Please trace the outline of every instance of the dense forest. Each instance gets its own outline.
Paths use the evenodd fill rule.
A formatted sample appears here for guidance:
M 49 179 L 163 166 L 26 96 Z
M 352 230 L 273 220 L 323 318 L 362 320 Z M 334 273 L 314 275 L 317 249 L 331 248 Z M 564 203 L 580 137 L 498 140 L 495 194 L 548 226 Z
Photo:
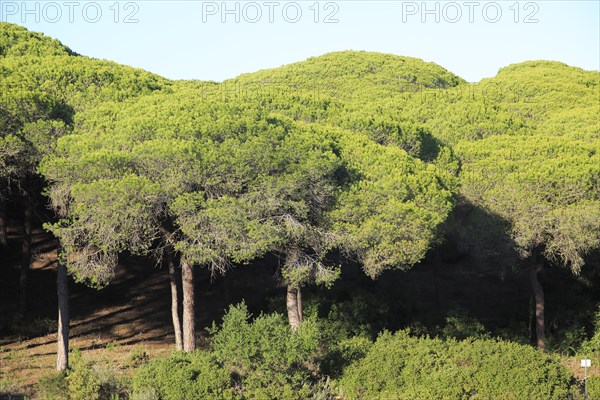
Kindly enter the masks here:
M 0 282 L 0 398 L 81 399 L 584 399 L 582 357 L 593 360 L 586 379 L 587 398 L 600 397 L 600 73 L 549 61 L 530 61 L 502 68 L 495 77 L 471 84 L 434 63 L 394 55 L 351 51 L 326 54 L 301 62 L 222 81 L 172 81 L 142 70 L 79 55 L 56 40 L 12 24 L 0 23 Z M 121 341 L 118 330 L 93 328 L 105 318 L 118 318 L 121 301 L 141 325 L 156 322 L 165 333 L 157 340 Z M 156 309 L 135 300 L 136 295 L 157 296 Z M 91 334 L 106 338 L 85 344 Z

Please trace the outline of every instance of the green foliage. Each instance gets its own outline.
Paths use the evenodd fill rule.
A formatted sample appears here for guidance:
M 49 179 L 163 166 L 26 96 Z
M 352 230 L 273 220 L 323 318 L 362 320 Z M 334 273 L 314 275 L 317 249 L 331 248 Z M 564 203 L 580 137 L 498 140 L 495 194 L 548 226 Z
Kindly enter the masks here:
M 76 349 L 72 351 L 70 359 L 70 368 L 65 376 L 64 374 L 49 377 L 48 379 L 40 383 L 39 388 L 44 396 L 49 400 L 60 399 L 76 400 L 93 399 L 101 400 L 118 399 L 126 396 L 128 390 L 128 386 L 123 379 L 117 372 L 114 365 L 110 362 L 94 363 L 84 357 L 80 351 Z
M 590 338 L 582 342 L 579 354 L 586 356 L 592 354 L 600 354 L 600 309 L 598 309 L 594 315 L 593 322 L 593 333 Z
M 100 380 L 93 370 L 93 364 L 89 361 L 85 359 L 79 351 L 73 351 L 70 359 L 71 369 L 66 378 L 69 397 L 70 400 L 97 400 L 100 396 L 100 390 L 101 384 Z
M 331 284 L 339 275 L 338 267 L 327 262 L 326 253 L 336 246 L 359 256 L 369 274 L 374 277 L 386 268 L 412 265 L 423 257 L 452 204 L 451 187 L 456 186 L 452 172 L 426 164 L 399 148 L 375 143 L 363 134 L 299 122 L 271 109 L 272 104 L 257 104 L 245 99 L 232 102 L 205 102 L 189 89 L 178 88 L 174 93 L 158 93 L 114 107 L 107 105 L 83 114 L 81 128 L 59 140 L 55 154 L 44 159 L 40 170 L 53 184 L 48 192 L 55 207 L 69 211 L 69 217 L 51 229 L 66 243 L 72 272 L 96 284 L 109 281 L 117 253 L 126 250 L 146 255 L 156 241 L 175 240 L 175 249 L 189 262 L 208 266 L 214 271 L 225 271 L 231 262 L 241 263 L 269 252 L 281 253 L 285 258 L 281 275 L 289 285 L 300 286 L 311 283 Z M 166 226 L 178 228 L 178 236 L 167 238 L 158 231 Z M 119 215 L 116 223 L 106 224 L 107 215 Z
M 565 398 L 571 388 L 572 378 L 561 365 L 557 358 L 540 352 L 528 346 L 490 340 L 473 339 L 462 341 L 410 337 L 407 332 L 401 331 L 395 334 L 385 333 L 380 336 L 366 356 L 346 369 L 340 381 L 344 394 L 350 399 L 369 398 L 399 398 L 422 399 L 440 398 L 463 399 L 488 398 L 517 399 L 535 399 L 544 400 Z
M 307 317 L 298 331 L 292 331 L 284 317 L 276 313 L 258 316 L 252 321 L 244 303 L 237 306 L 231 306 L 220 326 L 213 325 L 211 347 L 208 351 L 198 351 L 191 353 L 174 353 L 168 357 L 155 359 L 138 369 L 133 379 L 133 399 L 193 399 L 204 398 L 227 399 L 231 398 L 250 399 L 281 399 L 285 400 L 313 398 L 330 399 L 336 392 L 335 385 L 319 371 L 321 358 L 329 345 L 323 341 L 320 331 L 320 322 Z M 329 358 L 331 367 L 339 369 L 365 355 L 371 343 L 368 339 L 354 338 L 341 342 Z
M 128 398 L 131 400 L 159 400 L 161 399 L 159 394 L 157 390 L 153 388 L 149 387 L 143 387 L 132 393 L 130 397 Z
M 343 134 L 340 138 L 343 153 L 342 157 L 347 161 L 348 167 L 360 177 L 341 193 L 338 207 L 332 211 L 330 217 L 334 224 L 337 234 L 345 240 L 339 245 L 351 254 L 356 254 L 367 274 L 374 278 L 387 268 L 408 268 L 423 258 L 436 236 L 438 227 L 446 218 L 452 207 L 452 193 L 446 189 L 445 180 L 450 178 L 440 173 L 433 165 L 428 165 L 412 157 L 400 148 L 379 145 L 360 135 Z
M 600 183 L 600 141 L 577 140 L 564 137 L 528 136 L 519 137 L 496 136 L 478 141 L 461 144 L 458 148 L 465 160 L 461 176 L 463 193 L 471 202 L 481 205 L 510 222 L 510 234 L 522 257 L 527 257 L 540 249 L 548 260 L 570 267 L 574 272 L 578 272 L 584 262 L 583 256 L 600 244 L 600 199 L 597 188 Z
M 325 374 L 334 378 L 339 378 L 347 366 L 357 362 L 365 357 L 374 343 L 368 338 L 360 336 L 354 336 L 347 339 L 343 339 L 338 342 L 329 343 L 329 348 L 321 363 L 321 368 Z
M 99 363 L 93 366 L 93 371 L 99 382 L 100 382 L 99 395 L 100 400 L 119 400 L 122 398 L 126 398 L 129 391 L 129 381 L 118 373 L 114 364 L 110 361 L 104 361 L 106 362 Z
M 4 22 L 0 22 L 0 57 L 12 57 L 29 55 L 40 56 L 67 55 L 73 54 L 71 50 L 61 44 L 58 40 L 47 37 L 42 34 L 31 32 L 20 26 Z
M 150 358 L 147 352 L 143 349 L 139 347 L 134 347 L 131 352 L 129 356 L 129 365 L 134 368 L 137 368 L 144 365 L 148 363 Z
M 316 367 L 317 350 L 319 343 L 319 336 L 316 324 L 310 320 L 305 320 L 297 332 L 291 331 L 285 318 L 279 314 L 259 315 L 252 323 L 246 307 L 243 303 L 237 306 L 232 306 L 224 317 L 221 327 L 213 326 L 212 348 L 214 355 L 233 375 L 240 386 L 243 396 L 250 398 L 279 399 L 300 399 L 307 398 L 311 390 L 312 373 Z
M 477 338 L 481 339 L 489 337 L 485 327 L 477 320 L 462 310 L 455 310 L 447 314 L 445 320 L 445 324 L 440 332 L 442 337 L 447 338 L 454 338 L 460 340 L 471 338 Z
M 582 351 L 585 352 L 589 351 L 589 347 L 590 342 L 587 338 L 585 327 L 580 325 L 576 322 L 572 325 L 564 328 L 557 332 L 548 339 L 548 347 L 554 352 L 563 356 L 573 356 Z
M 119 103 L 127 99 L 162 89 L 168 89 L 168 83 L 162 78 L 139 69 L 119 65 L 112 62 L 65 55 L 40 57 L 30 56 L 0 58 L 0 65 L 3 71 L 2 82 L 3 87 L 15 93 L 26 91 L 37 91 L 67 104 L 75 111 L 82 111 L 91 107 L 107 101 Z
M 198 351 L 191 353 L 173 353 L 170 357 L 154 359 L 139 369 L 133 380 L 133 398 L 154 398 L 164 400 L 192 400 L 205 398 L 216 399 L 226 399 L 233 398 L 235 393 L 231 388 L 231 374 L 217 363 L 212 355 L 202 351 Z
M 127 252 L 159 258 L 168 246 L 184 261 L 210 267 L 214 273 L 272 252 L 283 259 L 280 275 L 288 286 L 297 287 L 313 283 L 329 285 L 340 276 L 339 267 L 329 259 L 333 252 L 358 260 L 373 279 L 388 269 L 413 267 L 446 234 L 499 265 L 540 254 L 550 263 L 566 266 L 578 274 L 588 253 L 600 247 L 600 131 L 598 123 L 598 74 L 553 62 L 535 61 L 504 67 L 496 77 L 470 85 L 437 65 L 410 58 L 353 51 L 332 53 L 280 68 L 244 75 L 225 82 L 171 82 L 144 71 L 77 55 L 57 41 L 8 23 L 0 23 L 0 198 L 40 192 L 39 172 L 49 184 L 45 191 L 61 220 L 46 226 L 60 239 L 74 278 L 99 287 L 110 282 L 120 253 Z M 372 307 L 374 300 L 360 296 L 327 309 L 325 319 L 305 319 L 299 332 L 291 332 L 281 315 L 261 315 L 251 322 L 245 306 L 233 307 L 215 333 L 211 353 L 178 354 L 142 366 L 135 395 L 140 398 L 196 398 L 200 397 L 299 398 L 332 394 L 327 383 L 318 395 L 318 366 L 333 376 L 339 376 L 350 397 L 402 396 L 415 399 L 445 397 L 559 398 L 569 389 L 569 378 L 553 359 L 525 347 L 487 340 L 483 325 L 463 314 L 451 314 L 439 334 L 445 339 L 412 338 L 403 333 L 382 335 L 374 346 L 369 339 L 391 322 L 384 317 L 403 310 Z M 113 395 L 122 390 L 117 380 L 75 355 L 66 383 L 73 399 Z M 576 348 L 585 335 L 586 323 L 557 335 L 561 345 L 549 344 L 555 349 Z M 599 328 L 578 351 L 600 353 Z M 131 364 L 145 364 L 145 354 L 132 354 Z M 448 338 L 472 338 L 461 343 Z
M 385 54 L 351 51 L 330 53 L 310 58 L 306 61 L 277 68 L 244 75 L 224 83 L 239 89 L 239 93 L 262 94 L 282 93 L 290 96 L 302 90 L 306 91 L 317 97 L 349 99 L 362 98 L 372 100 L 398 93 L 418 91 L 427 88 L 445 88 L 463 84 L 465 81 L 433 63 L 426 63 L 418 59 Z
M 592 400 L 593 399 L 600 399 L 600 376 L 591 376 L 587 378 L 587 391 L 588 399 Z

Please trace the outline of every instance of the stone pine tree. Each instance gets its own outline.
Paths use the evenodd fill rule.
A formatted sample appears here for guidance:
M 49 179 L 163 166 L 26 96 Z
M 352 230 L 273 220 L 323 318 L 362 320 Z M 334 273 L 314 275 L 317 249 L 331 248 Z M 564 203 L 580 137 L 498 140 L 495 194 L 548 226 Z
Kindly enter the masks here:
M 269 221 L 275 229 L 277 239 L 269 250 L 281 258 L 280 276 L 286 287 L 286 308 L 290 325 L 293 330 L 297 330 L 302 320 L 302 306 L 301 287 L 312 283 L 330 285 L 340 275 L 337 266 L 327 261 L 327 254 L 334 244 L 333 235 L 325 214 L 332 210 L 336 203 L 336 194 L 345 182 L 344 165 L 337 151 L 338 147 L 335 137 L 326 129 L 312 127 L 308 128 L 288 121 L 289 127 L 288 135 L 276 152 L 271 152 L 272 165 L 269 169 L 270 175 L 262 177 L 255 188 L 260 197 L 257 202 L 264 221 Z
M 469 201 L 505 222 L 507 227 L 506 232 L 512 240 L 515 249 L 520 256 L 522 264 L 527 270 L 535 300 L 536 342 L 538 348 L 545 349 L 545 303 L 543 287 L 538 276 L 547 264 L 565 266 L 577 275 L 585 262 L 585 255 L 600 246 L 600 151 L 599 141 L 563 136 L 550 136 L 538 134 L 530 136 L 498 136 L 479 141 L 463 143 L 459 146 L 464 162 L 461 176 L 462 192 Z
M 331 143 L 302 126 L 285 119 L 273 117 L 255 136 L 247 137 L 238 149 L 230 148 L 228 152 L 236 154 L 235 164 L 248 166 L 241 190 L 231 191 L 224 196 L 216 197 L 204 191 L 192 193 L 177 200 L 173 209 L 182 233 L 182 240 L 178 249 L 196 264 L 208 266 L 212 272 L 222 272 L 233 263 L 242 263 L 270 252 L 278 253 L 284 260 L 282 275 L 288 288 L 288 304 L 291 326 L 297 329 L 301 312 L 297 304 L 300 296 L 297 292 L 300 285 L 307 283 L 315 273 L 323 275 L 325 269 L 320 261 L 325 245 L 324 235 L 317 234 L 317 224 L 328 204 L 334 187 L 330 181 L 339 166 L 339 161 L 332 151 Z
M 159 262 L 164 258 L 169 267 L 170 278 L 172 282 L 176 279 L 176 270 L 172 264 L 177 260 L 172 244 L 169 215 L 165 207 L 172 195 L 162 184 L 159 177 L 150 178 L 115 168 L 115 164 L 108 166 L 116 159 L 104 158 L 102 153 L 93 155 L 91 151 L 84 163 L 88 165 L 83 174 L 77 174 L 70 168 L 83 160 L 71 160 L 67 163 L 63 153 L 47 160 L 41 169 L 52 184 L 49 192 L 54 208 L 64 210 L 65 217 L 49 229 L 62 241 L 69 270 L 76 280 L 84 281 L 90 285 L 100 287 L 106 285 L 112 278 L 118 262 L 118 255 L 126 250 L 134 254 L 149 255 Z M 172 314 L 177 348 L 183 348 L 178 312 Z M 179 310 L 177 285 L 172 285 L 172 310 Z M 172 144 L 170 157 L 177 153 L 177 147 Z M 133 162 L 136 158 L 128 154 L 129 160 Z M 178 160 L 180 166 L 184 164 L 181 156 Z

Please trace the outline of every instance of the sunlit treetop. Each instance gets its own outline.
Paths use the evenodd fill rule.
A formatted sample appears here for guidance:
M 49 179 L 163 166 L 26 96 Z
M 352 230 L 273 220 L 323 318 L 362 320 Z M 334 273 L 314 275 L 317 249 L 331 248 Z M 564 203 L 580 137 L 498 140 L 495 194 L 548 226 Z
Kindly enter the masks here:
M 427 88 L 450 88 L 466 82 L 462 79 L 433 63 L 427 63 L 419 59 L 388 54 L 352 51 L 330 53 L 285 66 L 242 75 L 228 82 L 247 86 L 258 85 L 281 91 L 310 90 L 316 95 L 345 99 L 350 99 L 359 97 L 373 99 L 385 97 L 391 94 L 406 91 L 415 91 Z
M 46 36 L 40 33 L 32 32 L 18 25 L 2 22 L 0 22 L 0 57 L 31 56 L 71 55 L 77 55 L 57 40 Z

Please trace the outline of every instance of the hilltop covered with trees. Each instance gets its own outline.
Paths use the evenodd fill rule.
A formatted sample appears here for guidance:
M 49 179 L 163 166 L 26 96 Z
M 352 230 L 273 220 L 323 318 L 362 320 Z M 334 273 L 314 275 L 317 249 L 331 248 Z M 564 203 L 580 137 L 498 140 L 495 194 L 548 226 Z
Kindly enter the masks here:
M 99 289 L 110 285 L 123 258 L 135 256 L 145 260 L 149 269 L 159 265 L 168 268 L 171 318 L 176 352 L 133 370 L 130 384 L 117 390 L 134 398 L 177 399 L 220 398 L 449 398 L 559 399 L 580 395 L 579 383 L 561 363 L 559 348 L 569 347 L 572 354 L 600 354 L 598 297 L 585 300 L 594 306 L 549 335 L 545 296 L 546 270 L 565 269 L 597 291 L 600 242 L 600 74 L 554 62 L 534 61 L 503 67 L 495 77 L 471 84 L 434 63 L 386 54 L 348 51 L 328 54 L 283 67 L 246 74 L 223 82 L 171 81 L 142 70 L 81 56 L 55 40 L 11 24 L 0 23 L 0 244 L 4 255 L 18 248 L 19 298 L 10 312 L 20 320 L 35 312 L 28 305 L 28 278 L 32 255 L 31 228 L 40 223 L 55 240 L 57 250 L 58 348 L 56 385 L 65 385 L 72 399 L 108 397 L 110 390 L 79 351 L 69 364 L 69 279 Z M 457 259 L 466 260 L 488 276 L 510 274 L 532 286 L 532 335 L 493 332 L 465 313 L 438 315 L 434 324 L 395 317 L 391 324 L 372 316 L 387 306 L 383 297 L 371 304 L 324 300 L 325 289 L 345 285 L 345 269 L 360 268 L 368 280 L 403 276 L 427 261 L 442 269 Z M 252 316 L 245 304 L 231 306 L 221 322 L 210 329 L 210 343 L 199 351 L 197 314 L 212 304 L 198 304 L 195 276 L 202 267 L 214 276 L 276 260 L 273 281 L 282 287 L 282 305 Z M 9 248 L 7 203 L 23 228 Z M 368 289 L 351 287 L 351 298 L 359 299 Z M 17 267 L 1 260 L 3 269 Z

